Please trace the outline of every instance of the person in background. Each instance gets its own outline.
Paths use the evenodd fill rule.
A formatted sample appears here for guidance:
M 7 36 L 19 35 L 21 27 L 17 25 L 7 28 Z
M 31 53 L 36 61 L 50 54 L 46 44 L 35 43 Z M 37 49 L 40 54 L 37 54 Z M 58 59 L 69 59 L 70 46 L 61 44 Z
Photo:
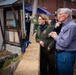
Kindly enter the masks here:
M 50 25 L 49 18 L 44 14 L 39 14 L 38 18 L 38 22 L 39 26 L 37 27 L 36 36 L 36 40 L 40 45 L 40 71 L 41 75 L 56 75 L 55 62 L 54 53 L 55 55 L 55 40 L 53 38 L 49 37 L 48 38 L 48 33 L 49 35 L 51 28 L 52 30 L 52 26 Z
M 54 17 L 54 19 L 52 19 L 51 24 L 54 25 L 58 22 L 57 15 L 57 11 L 55 11 L 53 15 Z
M 56 31 L 57 33 L 58 35 L 62 27 L 62 25 L 60 22 L 61 25 L 58 25 L 57 12 L 56 10 L 53 15 L 54 15 L 54 19 L 52 19 L 51 24 L 53 27 L 52 31 Z
M 52 32 L 48 35 L 55 39 L 56 43 L 57 55 L 57 64 L 56 62 L 57 70 L 57 75 L 73 75 L 73 70 L 75 61 L 76 51 L 76 45 L 75 47 L 76 43 L 76 24 L 72 18 L 72 10 L 68 8 L 59 8 L 57 12 L 58 21 L 62 23 L 63 23 L 62 26 L 61 30 L 58 36 L 56 32 Z
M 28 13 L 27 17 L 25 18 L 25 22 L 26 32 L 27 38 L 29 41 L 30 29 L 31 20 L 30 17 L 30 13 Z

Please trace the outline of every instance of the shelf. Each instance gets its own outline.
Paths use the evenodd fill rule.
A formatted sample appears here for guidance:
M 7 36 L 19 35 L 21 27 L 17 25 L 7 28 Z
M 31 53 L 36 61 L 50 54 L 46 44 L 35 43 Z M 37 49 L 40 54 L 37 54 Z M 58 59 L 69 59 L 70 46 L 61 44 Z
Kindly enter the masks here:
M 16 46 L 20 46 L 20 43 L 10 42 L 5 42 L 8 44 Z
M 12 31 L 17 32 L 17 29 L 12 29 L 8 28 L 10 29 L 7 28 L 4 30 L 8 31 Z
M 5 26 L 12 26 L 13 28 L 13 25 L 12 24 L 8 24 Z
M 6 21 L 13 21 L 13 19 L 6 19 Z

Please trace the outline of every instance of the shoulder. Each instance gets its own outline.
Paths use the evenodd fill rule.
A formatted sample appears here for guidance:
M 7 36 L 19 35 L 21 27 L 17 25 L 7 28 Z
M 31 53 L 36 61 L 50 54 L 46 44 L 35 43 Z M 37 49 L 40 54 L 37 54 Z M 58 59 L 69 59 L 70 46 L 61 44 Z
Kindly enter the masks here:
M 40 26 L 39 24 L 37 28 L 40 28 Z
M 72 28 L 75 27 L 76 27 L 76 24 L 73 19 L 69 24 Z
M 76 22 L 75 24 L 74 20 L 70 22 L 69 23 L 69 24 L 67 28 L 71 30 L 72 31 L 76 31 Z
M 73 27 L 71 28 L 76 27 L 76 22 L 75 24 L 74 20 L 72 20 L 67 23 L 66 28 Z
M 73 24 L 76 25 L 75 21 L 73 20 L 72 19 L 69 23 L 69 24 Z
M 48 28 L 50 29 L 54 27 L 50 24 L 51 25 L 47 25 L 47 29 Z

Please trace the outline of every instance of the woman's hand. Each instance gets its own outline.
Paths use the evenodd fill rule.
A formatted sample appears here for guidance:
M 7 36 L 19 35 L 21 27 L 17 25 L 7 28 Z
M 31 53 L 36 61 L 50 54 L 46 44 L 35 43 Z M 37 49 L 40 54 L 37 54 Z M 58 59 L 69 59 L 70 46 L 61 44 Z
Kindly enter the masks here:
M 40 41 L 40 44 L 43 48 L 44 46 L 44 42 L 42 41 Z
M 51 31 L 48 35 L 48 37 L 51 37 L 52 33 Z
M 47 50 L 50 51 L 50 47 L 49 46 Z

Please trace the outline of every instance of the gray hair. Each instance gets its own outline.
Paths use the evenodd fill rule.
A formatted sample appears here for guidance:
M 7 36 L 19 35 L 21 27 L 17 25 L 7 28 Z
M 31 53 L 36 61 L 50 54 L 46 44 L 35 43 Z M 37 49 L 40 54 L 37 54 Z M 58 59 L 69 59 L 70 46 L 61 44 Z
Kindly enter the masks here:
M 66 13 L 70 16 L 67 16 L 72 19 L 72 10 L 68 8 L 59 8 L 57 11 L 58 14 L 61 10 L 65 11 L 63 12 Z

